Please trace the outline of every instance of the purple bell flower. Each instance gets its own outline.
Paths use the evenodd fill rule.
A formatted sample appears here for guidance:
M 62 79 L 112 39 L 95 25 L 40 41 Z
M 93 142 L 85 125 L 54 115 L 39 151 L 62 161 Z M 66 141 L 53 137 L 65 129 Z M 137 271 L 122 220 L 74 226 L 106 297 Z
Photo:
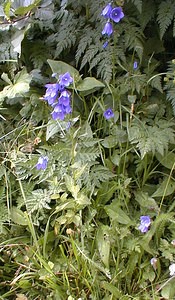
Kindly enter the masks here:
M 39 169 L 45 170 L 47 168 L 48 160 L 49 160 L 47 156 L 41 156 L 41 158 L 40 156 L 36 165 L 37 170 L 41 170 Z
M 59 89 L 59 84 L 57 83 L 53 84 L 46 84 L 45 87 L 47 88 L 46 91 L 45 95 L 44 96 L 44 100 L 48 101 L 49 106 L 50 105 L 54 105 L 53 104 L 57 98 L 58 97 Z
M 105 25 L 103 31 L 102 30 L 102 35 L 105 35 L 110 36 L 113 32 L 113 28 L 112 23 L 108 21 Z
M 110 3 L 108 4 L 107 4 L 105 8 L 103 10 L 101 14 L 104 18 L 109 18 L 110 16 L 111 10 L 112 12 L 112 7 Z
M 69 91 L 65 90 L 63 91 L 62 91 L 58 100 L 59 100 L 59 104 L 61 104 L 65 106 L 71 105 L 70 104 L 70 97 L 71 95 Z
M 108 120 L 109 119 L 114 117 L 114 113 L 112 109 L 110 108 L 106 110 L 103 115 L 105 118 L 106 119 Z
M 151 222 L 150 217 L 148 216 L 141 216 L 140 219 L 141 223 L 140 221 L 140 226 L 138 228 L 142 233 L 146 233 L 149 229 Z
M 59 81 L 60 85 L 66 86 L 64 87 L 68 87 L 73 81 L 73 79 L 68 71 L 67 73 L 66 71 L 66 73 L 59 76 L 60 83 Z
M 112 10 L 110 14 L 110 17 L 114 22 L 118 23 L 124 16 L 124 14 L 121 7 L 117 7 L 113 9 Z

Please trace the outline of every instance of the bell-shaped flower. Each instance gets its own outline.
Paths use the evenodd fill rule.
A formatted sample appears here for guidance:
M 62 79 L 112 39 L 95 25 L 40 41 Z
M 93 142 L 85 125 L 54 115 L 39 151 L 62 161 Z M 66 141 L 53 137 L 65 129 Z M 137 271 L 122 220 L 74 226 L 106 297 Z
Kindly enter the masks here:
M 108 21 L 105 25 L 103 31 L 102 30 L 102 35 L 105 35 L 110 36 L 113 32 L 113 28 L 112 23 Z
M 112 109 L 110 108 L 106 110 L 103 115 L 105 118 L 106 119 L 108 120 L 109 119 L 114 117 L 114 113 Z
M 41 170 L 39 169 L 45 170 L 47 168 L 48 160 L 49 160 L 47 156 L 41 156 L 41 158 L 40 156 L 36 165 L 37 170 Z
M 140 226 L 138 228 L 142 233 L 146 233 L 148 230 L 150 226 L 151 222 L 151 221 L 149 216 L 141 216 L 140 219 L 141 223 L 140 221 Z
M 110 3 L 108 4 L 107 4 L 105 8 L 103 10 L 101 14 L 103 17 L 108 18 L 110 17 L 110 14 L 112 10 L 112 7 Z
M 59 100 L 59 104 L 61 104 L 65 106 L 66 106 L 70 105 L 70 101 L 71 95 L 69 91 L 65 90 L 63 91 L 62 91 L 58 100 Z
M 45 95 L 44 96 L 44 100 L 48 101 L 49 106 L 50 105 L 54 105 L 53 104 L 57 98 L 58 97 L 59 89 L 59 84 L 57 83 L 53 84 L 46 84 L 45 87 L 47 88 L 46 91 Z
M 113 9 L 112 10 L 110 13 L 110 17 L 114 22 L 118 23 L 124 16 L 124 14 L 121 7 L 117 7 Z
M 59 80 L 60 85 L 62 85 L 66 87 L 67 87 L 73 82 L 73 78 L 71 76 L 69 72 L 66 72 L 66 73 L 59 76 L 59 78 L 60 82 Z

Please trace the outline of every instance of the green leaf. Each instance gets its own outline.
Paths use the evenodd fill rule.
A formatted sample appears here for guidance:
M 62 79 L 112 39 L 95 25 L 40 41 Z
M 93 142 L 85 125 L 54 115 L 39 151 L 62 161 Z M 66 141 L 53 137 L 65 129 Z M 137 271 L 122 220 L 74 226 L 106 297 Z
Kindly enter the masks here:
M 63 74 L 67 72 L 69 72 L 72 77 L 74 80 L 75 81 L 79 81 L 80 79 L 80 75 L 78 71 L 73 67 L 68 64 L 65 63 L 61 61 L 57 61 L 49 59 L 47 61 L 51 68 L 53 73 L 57 73 L 58 75 L 57 74 L 56 78 L 59 79 L 59 75 Z
M 46 136 L 46 141 L 47 141 L 55 134 L 60 131 L 60 127 L 58 123 L 57 122 L 53 122 L 53 120 L 50 120 L 47 125 Z
M 4 99 L 6 97 L 12 99 L 10 98 L 25 96 L 25 94 L 29 91 L 30 85 L 29 85 L 31 81 L 32 77 L 27 73 L 26 68 L 23 68 L 22 71 L 18 72 L 14 79 L 14 83 L 7 86 L 0 92 L 0 99 Z
M 24 37 L 25 30 L 18 30 L 20 31 L 16 31 L 14 35 L 12 36 L 12 40 L 11 42 L 14 48 L 14 51 L 20 54 L 18 55 L 21 55 L 21 42 L 23 41 Z
M 107 231 L 106 226 L 100 226 L 97 232 L 97 234 L 96 239 L 99 252 L 101 259 L 107 269 L 109 269 L 109 264 L 110 246 L 109 235 Z
M 118 202 L 116 200 L 112 200 L 114 201 L 109 205 L 105 206 L 105 210 L 108 215 L 112 220 L 113 222 L 114 220 L 122 224 L 128 225 L 126 224 L 131 224 L 132 222 L 131 220 L 128 216 L 119 206 Z
M 20 3 L 19 1 L 19 7 L 16 8 L 14 13 L 16 14 L 14 15 L 26 15 L 28 13 L 38 5 L 41 1 L 42 0 L 35 0 L 33 4 L 33 0 L 26 0 Z
M 173 279 L 163 287 L 161 291 L 161 294 L 164 299 L 174 299 L 175 293 L 174 284 L 175 286 L 175 278 L 171 278 Z
M 174 181 L 168 177 L 164 179 L 162 183 L 158 186 L 157 190 L 153 193 L 152 197 L 159 197 L 171 195 L 175 190 L 175 181 Z
M 10 13 L 11 3 L 13 3 L 9 0 L 10 1 L 6 1 L 4 5 L 4 12 L 7 19 L 11 18 L 10 17 Z
M 105 281 L 106 282 L 102 282 L 102 288 L 108 291 L 114 296 L 115 296 L 115 299 L 124 299 L 122 295 L 121 296 L 121 291 L 114 285 L 111 283 L 109 283 Z
M 71 191 L 72 196 L 75 198 L 77 198 L 78 193 L 80 189 L 80 188 L 79 186 L 74 184 L 74 181 L 72 177 L 68 175 L 65 175 L 65 183 L 67 188 L 70 193 Z
M 17 208 L 18 207 L 13 206 L 11 209 L 10 213 L 11 219 L 14 223 L 25 226 L 26 224 L 27 226 L 27 220 L 26 220 L 24 212 Z
M 161 164 L 165 167 L 169 169 L 171 169 L 175 167 L 175 153 L 171 152 L 167 152 L 169 153 L 165 153 L 167 154 L 163 156 L 161 154 L 157 153 L 156 152 L 156 157 Z
M 93 77 L 87 77 L 85 78 L 77 84 L 76 89 L 78 91 L 82 92 L 86 91 L 86 95 L 87 95 L 87 91 L 89 91 L 89 93 L 90 93 L 100 88 L 106 87 L 105 86 L 102 82 L 98 80 Z
M 11 84 L 12 84 L 11 80 L 9 79 L 8 74 L 4 73 L 1 75 L 1 77 L 6 83 Z
M 118 143 L 118 141 L 115 136 L 110 135 L 110 136 L 105 137 L 105 139 L 101 142 L 102 144 L 105 148 L 110 148 L 108 149 L 115 147 Z
M 153 198 L 148 195 L 148 193 L 145 193 L 141 191 L 139 191 L 135 193 L 135 197 L 136 201 L 140 204 L 141 207 L 145 207 L 149 209 L 153 209 L 157 210 L 158 208 L 158 206 L 156 202 Z

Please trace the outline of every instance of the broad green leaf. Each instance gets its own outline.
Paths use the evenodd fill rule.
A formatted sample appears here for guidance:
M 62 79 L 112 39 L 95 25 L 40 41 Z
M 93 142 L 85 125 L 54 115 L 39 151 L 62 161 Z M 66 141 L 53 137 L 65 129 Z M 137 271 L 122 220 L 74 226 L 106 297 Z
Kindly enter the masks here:
M 102 82 L 98 80 L 93 77 L 87 77 L 85 78 L 77 84 L 76 89 L 76 90 L 81 92 L 82 91 L 89 91 L 95 89 L 97 89 L 105 87 L 105 86 Z
M 73 78 L 75 82 L 80 80 L 80 75 L 78 71 L 73 67 L 68 64 L 65 63 L 61 61 L 57 61 L 49 59 L 47 61 L 51 68 L 53 73 L 59 74 L 56 77 L 58 80 L 59 76 L 59 75 L 64 74 L 64 73 L 69 72 L 72 77 Z
M 46 141 L 47 141 L 55 134 L 60 131 L 60 128 L 59 123 L 55 122 L 52 121 L 54 120 L 50 120 L 47 125 L 46 136 Z
M 109 237 L 105 229 L 105 226 L 100 226 L 97 232 L 97 234 L 96 239 L 99 252 L 101 259 L 107 269 L 109 269 L 109 262 L 110 248 L 110 244 Z
M 169 169 L 171 169 L 175 167 L 175 153 L 171 152 L 168 152 L 166 155 L 162 156 L 161 154 L 157 153 L 156 152 L 156 157 L 160 163 L 164 166 Z
M 28 74 L 25 67 L 24 69 L 23 67 L 22 71 L 18 72 L 14 79 L 14 83 L 7 86 L 0 92 L 0 99 L 4 99 L 6 97 L 10 99 L 15 98 L 13 97 L 18 97 L 25 96 L 25 94 L 29 91 L 30 85 L 29 85 L 32 78 L 31 75 Z
M 74 198 L 77 198 L 78 193 L 80 190 L 80 188 L 77 184 L 76 186 L 72 177 L 68 175 L 65 175 L 65 183 L 67 188 L 71 193 Z
M 114 285 L 116 284 L 109 283 L 106 281 L 101 283 L 102 287 L 102 288 L 110 292 L 115 298 L 116 299 L 124 299 L 122 295 L 120 290 Z M 128 300 L 128 298 L 126 299 Z
M 37 6 L 41 1 L 42 0 L 38 0 L 32 1 L 34 0 L 29 0 L 19 1 L 20 0 L 16 1 L 17 2 L 13 4 L 13 8 L 15 9 L 15 15 L 25 15 Z
M 141 207 L 145 207 L 149 209 L 153 209 L 157 210 L 158 208 L 158 206 L 156 202 L 153 198 L 148 195 L 148 193 L 145 193 L 141 191 L 139 191 L 135 193 L 135 197 L 136 201 L 140 204 Z
M 20 54 L 18 55 L 21 55 L 21 42 L 23 41 L 24 37 L 25 30 L 18 30 L 20 31 L 16 31 L 14 35 L 12 36 L 12 40 L 11 42 L 14 48 L 14 51 Z
M 6 83 L 11 84 L 12 84 L 12 81 L 9 79 L 8 74 L 4 73 L 1 75 L 1 77 Z
M 175 283 L 175 278 L 171 278 L 173 279 L 163 287 L 161 291 L 161 294 L 164 299 L 171 299 L 173 300 L 175 295 L 175 287 L 174 289 Z
M 89 199 L 86 195 L 81 192 L 80 191 L 77 195 L 76 199 L 75 197 L 76 202 L 80 205 L 84 205 L 82 206 L 86 205 L 89 205 L 91 203 Z
M 101 141 L 102 145 L 106 148 L 110 148 L 108 149 L 115 147 L 118 143 L 118 141 L 115 136 L 111 135 L 106 137 L 105 138 L 102 142 Z
M 17 208 L 18 207 L 13 206 L 11 209 L 10 213 L 11 219 L 14 223 L 21 225 L 25 225 L 23 226 L 27 225 L 27 220 L 26 220 L 24 212 Z
M 6 1 L 4 5 L 4 12 L 7 19 L 11 18 L 10 17 L 10 13 L 11 3 L 13 2 L 9 1 Z
M 174 181 L 168 177 L 164 179 L 162 183 L 158 186 L 157 190 L 153 193 L 152 197 L 159 197 L 171 195 L 175 190 L 175 181 Z
M 108 215 L 112 220 L 113 222 L 114 220 L 122 224 L 128 225 L 126 224 L 131 224 L 132 222 L 131 220 L 125 212 L 120 208 L 118 203 L 117 200 L 113 200 L 113 202 L 109 205 L 105 206 L 105 210 Z
M 111 160 L 114 165 L 119 166 L 121 157 L 120 156 L 117 152 L 114 152 L 112 156 L 111 155 Z

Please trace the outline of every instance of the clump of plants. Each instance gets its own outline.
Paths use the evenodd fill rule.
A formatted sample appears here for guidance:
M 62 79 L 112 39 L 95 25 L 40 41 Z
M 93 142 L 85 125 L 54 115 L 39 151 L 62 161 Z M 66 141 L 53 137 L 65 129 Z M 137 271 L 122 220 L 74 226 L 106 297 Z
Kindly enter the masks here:
M 0 225 L 0 299 L 30 300 L 39 299 L 89 300 L 174 299 L 175 262 L 174 197 L 175 189 L 174 170 L 175 166 L 174 75 L 174 55 L 171 51 L 173 41 L 174 4 L 171 0 L 153 2 L 148 0 L 102 1 L 67 1 L 33 0 L 15 1 L 0 1 L 1 75 L 0 88 Z

